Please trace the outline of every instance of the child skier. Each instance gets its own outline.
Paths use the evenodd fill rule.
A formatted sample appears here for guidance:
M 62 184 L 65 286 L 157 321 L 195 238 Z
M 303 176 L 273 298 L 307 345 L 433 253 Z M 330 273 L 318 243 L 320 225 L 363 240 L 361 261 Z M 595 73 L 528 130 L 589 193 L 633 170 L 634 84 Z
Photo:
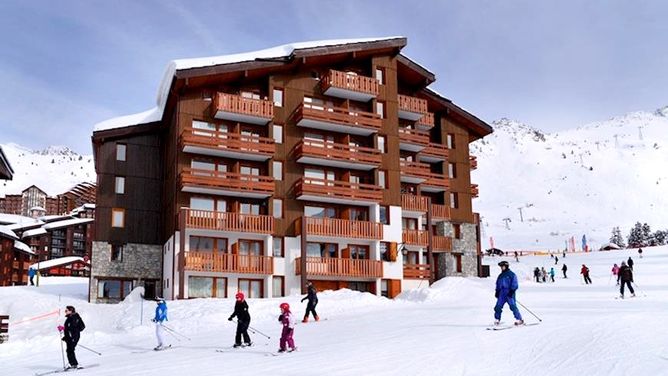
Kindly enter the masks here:
M 156 327 L 156 336 L 158 344 L 154 349 L 156 352 L 165 348 L 164 343 L 165 342 L 163 322 L 168 320 L 167 317 L 167 310 L 166 301 L 162 297 L 157 297 L 156 300 L 157 305 L 155 311 L 155 316 L 151 321 L 155 323 Z
M 85 328 L 85 324 L 73 306 L 66 306 L 65 315 L 67 318 L 63 326 L 58 326 L 58 330 L 63 334 L 62 341 L 66 342 L 66 352 L 69 365 L 66 369 L 75 369 L 79 368 L 75 353 L 75 349 L 80 338 L 80 334 Z
M 612 268 L 611 272 L 613 276 L 617 279 L 617 285 L 619 285 L 619 281 L 618 274 L 620 269 L 618 265 L 615 263 Z
M 232 321 L 234 317 L 237 317 L 237 325 L 234 348 L 242 347 L 242 335 L 245 346 L 251 346 L 252 344 L 248 331 L 249 326 L 251 319 L 250 315 L 248 311 L 249 307 L 242 292 L 239 292 L 235 295 L 236 301 L 233 314 L 227 320 Z
M 286 351 L 291 352 L 296 350 L 293 338 L 294 330 L 296 322 L 290 310 L 289 304 L 284 302 L 280 304 L 281 315 L 279 316 L 278 320 L 282 325 L 282 331 L 279 346 L 278 352 L 282 353 Z M 286 345 L 289 346 L 289 351 L 286 346 Z
M 309 313 L 313 314 L 315 321 L 320 321 L 315 309 L 318 303 L 317 293 L 315 288 L 310 280 L 306 285 L 307 289 L 307 297 L 302 298 L 301 302 L 304 302 L 304 300 L 308 300 L 308 301 L 304 317 L 302 321 L 304 323 L 308 323 Z
M 591 284 L 592 282 L 589 276 L 589 268 L 584 264 L 582 264 L 581 273 L 583 275 L 584 281 L 587 284 Z
M 505 261 L 498 262 L 501 272 L 497 278 L 495 296 L 497 298 L 497 302 L 494 308 L 494 315 L 495 319 L 494 324 L 499 326 L 503 307 L 507 302 L 516 320 L 515 325 L 523 325 L 524 322 L 515 302 L 515 292 L 518 288 L 518 283 L 517 276 L 509 268 L 509 263 Z

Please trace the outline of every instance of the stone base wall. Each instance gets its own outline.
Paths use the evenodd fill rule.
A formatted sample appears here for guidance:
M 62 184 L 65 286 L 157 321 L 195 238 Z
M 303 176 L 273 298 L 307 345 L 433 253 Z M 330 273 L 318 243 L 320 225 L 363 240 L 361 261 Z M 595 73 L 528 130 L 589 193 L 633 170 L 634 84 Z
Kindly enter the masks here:
M 111 261 L 111 255 L 112 245 L 106 242 L 93 242 L 92 251 L 92 260 L 90 286 L 90 295 L 89 297 L 91 302 L 112 302 L 106 299 L 102 300 L 98 300 L 97 296 L 98 292 L 98 279 L 114 279 L 133 280 L 133 287 L 143 286 L 143 280 L 149 280 L 156 281 L 156 293 L 161 295 L 162 287 L 162 253 L 163 249 L 161 245 L 139 244 L 128 243 L 124 245 L 122 261 Z
M 445 276 L 456 276 L 475 277 L 478 275 L 477 264 L 477 252 L 476 229 L 476 225 L 469 223 L 460 223 L 461 239 L 454 239 L 454 230 L 451 222 L 440 222 L 437 227 L 437 235 L 452 237 L 453 246 L 452 253 L 462 254 L 462 273 L 456 272 L 456 265 L 454 256 L 450 253 L 445 254 Z

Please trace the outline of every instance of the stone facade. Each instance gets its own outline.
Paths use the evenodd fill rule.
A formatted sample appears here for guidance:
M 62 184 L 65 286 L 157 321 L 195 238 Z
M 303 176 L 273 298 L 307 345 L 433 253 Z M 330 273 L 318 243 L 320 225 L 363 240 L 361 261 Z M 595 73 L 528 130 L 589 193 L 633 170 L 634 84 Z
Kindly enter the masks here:
M 122 261 L 111 261 L 111 253 L 112 247 L 110 243 L 95 241 L 92 247 L 92 265 L 89 297 L 91 302 L 98 302 L 98 279 L 121 279 L 126 280 L 131 279 L 133 282 L 133 287 L 143 286 L 143 281 L 148 280 L 152 280 L 156 282 L 156 293 L 159 294 L 162 290 L 162 246 L 158 245 L 142 244 L 135 244 L 129 243 L 124 245 Z
M 477 262 L 477 252 L 476 225 L 469 223 L 460 223 L 461 238 L 457 240 L 454 236 L 454 230 L 451 222 L 442 222 L 437 225 L 437 235 L 452 237 L 453 246 L 452 247 L 452 253 L 445 254 L 445 257 L 439 257 L 439 261 L 437 267 L 438 275 L 443 275 L 441 269 L 445 267 L 445 276 L 456 276 L 475 277 L 478 275 Z M 462 254 L 462 273 L 457 273 L 455 267 L 455 258 L 453 254 Z

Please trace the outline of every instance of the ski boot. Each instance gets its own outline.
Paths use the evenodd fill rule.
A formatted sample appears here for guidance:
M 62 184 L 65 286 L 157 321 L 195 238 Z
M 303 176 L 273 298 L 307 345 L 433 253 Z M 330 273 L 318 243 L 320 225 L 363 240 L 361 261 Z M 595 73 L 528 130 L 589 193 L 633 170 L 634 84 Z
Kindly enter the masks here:
M 286 349 L 280 348 L 278 351 L 278 353 L 282 353 L 286 352 Z
M 237 348 L 242 347 L 242 344 L 236 344 L 236 342 L 233 346 L 233 348 Z
M 247 343 L 246 343 L 242 346 L 245 347 L 251 347 L 253 344 L 253 342 L 249 342 Z
M 305 316 L 302 321 L 302 323 L 307 323 L 308 321 L 308 316 Z
M 287 352 L 292 352 L 297 351 L 297 348 L 295 347 L 291 347 L 293 348 L 288 349 Z
M 494 326 L 499 326 L 500 324 L 500 320 L 495 320 L 494 322 Z
M 319 318 L 316 314 L 315 319 L 316 322 L 319 321 Z
M 523 320 L 517 320 L 514 324 L 514 325 L 519 326 L 523 325 L 525 324 Z

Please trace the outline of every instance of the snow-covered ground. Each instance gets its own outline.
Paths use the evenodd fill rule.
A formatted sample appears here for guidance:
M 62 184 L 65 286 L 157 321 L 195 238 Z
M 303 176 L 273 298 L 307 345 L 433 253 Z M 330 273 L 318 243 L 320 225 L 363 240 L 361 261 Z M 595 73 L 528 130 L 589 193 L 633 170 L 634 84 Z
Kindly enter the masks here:
M 190 337 L 191 341 L 168 338 L 175 348 L 154 353 L 154 330 L 150 322 L 155 303 L 143 302 L 143 324 L 140 323 L 142 302 L 132 296 L 119 305 L 95 305 L 86 303 L 87 281 L 74 278 L 45 278 L 41 288 L 21 287 L 0 288 L 0 313 L 9 313 L 13 323 L 70 305 L 75 305 L 87 324 L 80 343 L 103 353 L 100 357 L 79 347 L 77 354 L 82 365 L 100 364 L 93 369 L 77 371 L 81 375 L 236 375 L 542 375 L 668 375 L 668 351 L 666 347 L 668 312 L 668 246 L 645 249 L 644 259 L 638 259 L 635 252 L 629 250 L 569 255 L 558 263 L 567 262 L 569 279 L 563 279 L 559 271 L 556 283 L 537 284 L 531 281 L 531 270 L 536 266 L 550 267 L 553 262 L 549 256 L 528 256 L 510 264 L 521 280 L 517 299 L 544 320 L 541 325 L 498 331 L 485 330 L 493 319 L 493 289 L 499 258 L 487 258 L 494 277 L 486 279 L 447 278 L 428 288 L 410 291 L 393 300 L 347 290 L 320 293 L 319 315 L 326 320 L 296 326 L 295 339 L 300 351 L 275 357 L 267 355 L 277 349 L 280 327 L 277 321 L 279 302 L 288 301 L 299 317 L 305 307 L 296 296 L 279 299 L 250 300 L 251 326 L 271 336 L 271 340 L 251 334 L 255 347 L 232 350 L 235 325 L 227 320 L 233 308 L 233 299 L 203 299 L 169 302 L 169 326 Z M 1 375 L 29 375 L 57 368 L 62 363 L 56 327 L 64 318 L 55 316 L 10 326 L 11 341 L 0 346 Z M 630 254 L 636 262 L 635 279 L 640 289 L 637 298 L 619 300 L 615 283 L 609 277 L 612 264 L 627 259 Z M 584 285 L 579 277 L 579 267 L 584 263 L 591 268 L 593 285 Z M 527 323 L 537 320 L 525 310 L 521 309 Z M 502 320 L 509 322 L 513 319 L 506 307 Z

